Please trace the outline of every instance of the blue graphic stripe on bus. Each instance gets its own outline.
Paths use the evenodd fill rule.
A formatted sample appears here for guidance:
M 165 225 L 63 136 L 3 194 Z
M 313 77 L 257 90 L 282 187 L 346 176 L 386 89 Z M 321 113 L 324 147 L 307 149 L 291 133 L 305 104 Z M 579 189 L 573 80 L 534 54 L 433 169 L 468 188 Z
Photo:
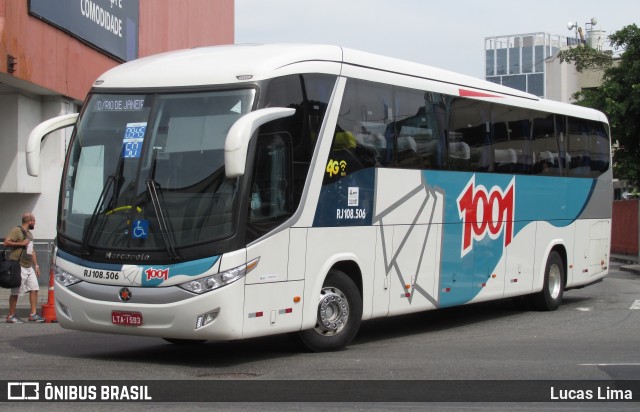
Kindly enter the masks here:
M 131 285 L 151 287 L 160 286 L 171 277 L 178 276 L 198 276 L 210 270 L 218 261 L 221 256 L 216 256 L 169 265 L 133 265 L 113 264 L 94 262 L 82 259 L 58 249 L 57 254 L 59 258 L 87 269 L 101 270 L 117 272 L 121 271 L 124 277 Z
M 447 293 L 440 293 L 439 306 L 444 307 L 468 302 L 478 295 L 495 270 L 506 248 L 522 229 L 538 216 L 545 216 L 544 220 L 557 227 L 567 226 L 577 218 L 590 198 L 594 183 L 593 179 L 562 179 L 550 177 L 505 175 L 426 171 L 424 175 L 427 184 L 441 188 L 445 193 L 445 206 L 443 222 L 460 224 L 443 224 L 442 246 L 443 250 L 440 271 L 440 288 Z M 556 203 L 548 200 L 557 199 Z
M 556 227 L 564 227 L 575 221 L 586 206 L 593 192 L 596 180 L 592 179 L 460 172 L 430 170 L 421 172 L 424 187 L 444 194 L 443 216 L 434 215 L 428 220 L 429 224 L 441 224 L 441 238 L 440 293 L 434 298 L 440 308 L 469 302 L 478 295 L 496 270 L 496 266 L 503 256 L 505 250 L 523 228 L 543 216 L 545 221 Z M 322 187 L 313 225 L 328 227 L 366 225 L 372 224 L 373 213 L 382 213 L 374 208 L 375 169 L 370 168 L 350 174 Z M 354 188 L 357 188 L 358 206 L 366 211 L 367 219 L 345 219 L 343 209 L 348 209 Z M 411 224 L 415 216 L 407 216 L 407 221 L 400 224 Z M 384 224 L 384 220 L 376 220 L 376 224 Z

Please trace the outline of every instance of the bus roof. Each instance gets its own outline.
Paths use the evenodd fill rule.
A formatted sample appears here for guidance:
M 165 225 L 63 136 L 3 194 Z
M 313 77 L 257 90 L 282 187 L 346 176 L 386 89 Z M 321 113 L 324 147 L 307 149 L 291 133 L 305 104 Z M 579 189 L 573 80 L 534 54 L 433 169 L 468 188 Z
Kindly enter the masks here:
M 541 99 L 534 95 L 477 78 L 421 64 L 331 45 L 299 44 L 246 44 L 203 47 L 167 52 L 142 58 L 122 64 L 104 73 L 94 84 L 94 92 L 103 89 L 131 89 L 185 87 L 196 87 L 247 83 L 294 73 L 319 73 L 342 74 L 345 67 L 362 68 L 427 80 L 455 87 L 459 94 L 474 98 L 495 100 L 496 103 L 509 104 L 606 121 L 602 114 L 594 110 Z M 491 98 L 508 98 L 500 101 Z
M 420 64 L 331 45 L 285 44 L 270 44 L 268 45 L 237 45 L 202 47 L 168 52 L 142 58 L 122 64 L 104 73 L 93 86 L 103 88 L 133 88 L 197 86 L 241 83 L 279 76 L 285 67 L 304 64 L 307 71 L 315 67 L 317 72 L 325 72 L 340 73 L 340 65 L 344 64 L 454 84 L 537 100 L 537 96 L 472 77 Z

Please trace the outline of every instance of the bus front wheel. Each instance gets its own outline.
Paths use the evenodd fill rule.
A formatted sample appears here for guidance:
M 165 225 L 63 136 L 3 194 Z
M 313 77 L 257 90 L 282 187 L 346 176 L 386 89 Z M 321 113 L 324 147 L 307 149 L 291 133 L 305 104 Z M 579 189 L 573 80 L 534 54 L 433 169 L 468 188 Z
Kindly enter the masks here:
M 320 294 L 318 303 L 316 324 L 314 328 L 299 332 L 299 338 L 303 345 L 310 350 L 316 352 L 337 350 L 346 347 L 354 338 L 358 331 L 362 316 L 362 298 L 356 285 L 346 274 L 338 270 L 331 270 L 326 278 Z
M 544 283 L 542 291 L 532 295 L 532 303 L 534 308 L 541 311 L 552 311 L 557 309 L 561 304 L 564 288 L 564 264 L 562 259 L 556 251 L 552 251 L 549 255 L 546 265 Z

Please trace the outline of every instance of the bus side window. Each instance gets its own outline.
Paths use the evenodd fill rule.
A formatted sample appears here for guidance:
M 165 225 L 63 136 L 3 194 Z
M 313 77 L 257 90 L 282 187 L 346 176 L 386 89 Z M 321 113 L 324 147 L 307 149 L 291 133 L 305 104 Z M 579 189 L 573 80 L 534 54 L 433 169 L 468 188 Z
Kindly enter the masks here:
M 340 113 L 334 134 L 331 150 L 325 164 L 324 185 L 333 183 L 339 179 L 364 168 L 372 167 L 392 161 L 395 155 L 395 127 L 393 121 L 393 111 L 390 105 L 392 101 L 392 87 L 353 79 L 349 79 L 341 104 Z
M 396 128 L 398 132 L 398 160 L 397 167 L 403 168 L 426 169 L 445 169 L 445 155 L 444 110 L 444 101 L 442 95 L 435 93 L 396 87 L 395 93 L 396 113 Z
M 586 120 L 569 117 L 568 124 L 568 132 L 567 151 L 570 158 L 568 176 L 587 177 L 591 175 L 590 137 L 589 130 L 589 121 Z
M 266 88 L 266 92 L 261 94 L 259 107 L 288 107 L 297 109 L 295 115 L 274 121 L 262 126 L 260 130 L 261 134 L 286 131 L 291 138 L 291 147 L 292 177 L 291 184 L 292 202 L 291 206 L 292 210 L 298 207 L 303 195 L 304 187 L 311 164 L 312 157 L 316 146 L 319 132 L 336 79 L 335 76 L 323 74 L 300 74 L 280 77 L 270 80 Z
M 491 132 L 491 123 L 492 109 L 490 103 L 461 98 L 453 100 L 451 118 L 451 130 L 449 134 L 449 143 L 454 145 L 450 148 L 451 165 L 453 170 L 487 172 L 493 172 L 493 152 Z M 459 155 L 463 152 L 465 157 Z
M 591 171 L 592 176 L 595 177 L 608 170 L 610 161 L 609 156 L 609 149 L 610 143 L 608 134 L 604 124 L 596 121 L 590 121 L 590 141 Z
M 559 176 L 560 170 L 559 149 L 555 131 L 555 120 L 553 114 L 547 115 L 543 113 L 536 113 L 533 122 L 533 151 L 535 155 L 535 163 L 533 169 L 534 174 L 552 175 Z

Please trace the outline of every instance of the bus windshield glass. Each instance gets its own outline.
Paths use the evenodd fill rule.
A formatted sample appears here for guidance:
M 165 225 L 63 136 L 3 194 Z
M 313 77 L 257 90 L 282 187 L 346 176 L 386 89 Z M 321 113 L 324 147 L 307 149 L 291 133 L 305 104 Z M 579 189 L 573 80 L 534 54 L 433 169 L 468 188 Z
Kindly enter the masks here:
M 226 179 L 224 168 L 224 146 L 227 132 L 236 120 L 251 110 L 255 94 L 254 88 L 199 93 L 118 95 L 112 94 L 93 94 L 88 100 L 70 148 L 68 162 L 64 172 L 59 234 L 80 244 L 86 250 L 96 247 L 125 250 L 167 250 L 219 240 L 230 236 L 235 232 L 239 178 Z

